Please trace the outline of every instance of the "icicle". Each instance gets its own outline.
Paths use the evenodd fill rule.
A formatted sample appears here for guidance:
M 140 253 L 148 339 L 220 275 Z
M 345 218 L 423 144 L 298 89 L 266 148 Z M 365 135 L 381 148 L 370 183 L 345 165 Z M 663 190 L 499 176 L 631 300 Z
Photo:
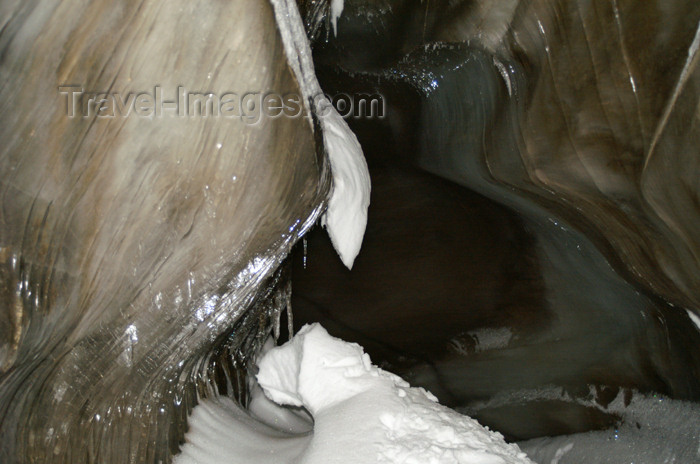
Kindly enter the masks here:
M 230 395 L 232 395 L 234 391 L 233 386 L 233 382 L 230 375 L 229 371 L 226 367 L 222 369 L 226 383 L 227 393 Z
M 280 334 L 281 316 L 282 311 L 281 308 L 275 311 L 273 326 L 273 335 L 275 342 L 277 342 L 279 338 Z
M 305 236 L 302 238 L 303 246 L 303 269 L 306 269 L 307 267 L 307 240 Z
M 293 325 L 293 314 L 292 312 L 291 299 L 287 307 L 288 327 L 289 337 L 290 341 L 293 336 L 294 332 Z
M 287 284 L 288 286 L 286 294 L 287 299 L 286 303 L 286 307 L 288 323 L 288 336 L 290 341 L 294 334 L 293 323 L 293 318 L 291 298 L 291 290 L 292 292 L 291 283 L 290 279 Z
M 247 395 L 248 389 L 245 384 L 244 380 L 244 376 L 237 372 L 236 379 L 238 388 L 237 393 L 237 401 L 242 405 L 248 405 L 247 399 Z

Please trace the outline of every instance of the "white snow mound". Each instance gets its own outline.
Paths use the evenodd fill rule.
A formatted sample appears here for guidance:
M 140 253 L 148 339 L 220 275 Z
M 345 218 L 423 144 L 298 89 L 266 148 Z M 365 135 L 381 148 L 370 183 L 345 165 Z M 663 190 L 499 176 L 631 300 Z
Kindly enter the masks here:
M 257 380 L 268 398 L 280 405 L 303 406 L 312 414 L 314 421 L 313 435 L 308 446 L 297 462 L 304 464 L 400 463 L 409 464 L 509 464 L 532 463 L 516 445 L 505 443 L 502 436 L 483 427 L 476 421 L 439 404 L 434 396 L 423 389 L 410 387 L 404 380 L 371 364 L 369 357 L 359 345 L 330 336 L 320 324 L 314 324 L 303 327 L 292 340 L 282 346 L 271 349 L 260 361 Z

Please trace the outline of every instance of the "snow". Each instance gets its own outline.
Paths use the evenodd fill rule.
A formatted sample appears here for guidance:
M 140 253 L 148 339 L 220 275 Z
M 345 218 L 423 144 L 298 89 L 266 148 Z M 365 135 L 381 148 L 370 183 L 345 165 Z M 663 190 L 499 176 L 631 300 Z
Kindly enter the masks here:
M 283 464 L 295 462 L 295 457 L 302 454 L 308 443 L 309 436 L 305 434 L 293 434 L 266 424 L 259 420 L 243 409 L 232 400 L 226 397 L 209 398 L 195 407 L 188 419 L 189 429 L 186 435 L 187 442 L 181 448 L 181 452 L 173 458 L 173 464 Z
M 267 344 L 259 361 L 258 383 L 252 385 L 251 402 L 247 410 L 226 397 L 211 398 L 200 402 L 188 419 L 189 427 L 185 443 L 173 462 L 177 464 L 353 464 L 361 463 L 446 464 L 508 464 L 536 462 L 542 464 L 651 464 L 700 462 L 700 404 L 667 399 L 657 395 L 627 394 L 623 392 L 605 408 L 591 400 L 589 404 L 622 417 L 619 427 L 608 430 L 532 440 L 515 445 L 505 443 L 500 434 L 489 431 L 470 418 L 440 405 L 430 393 L 420 388 L 412 388 L 402 379 L 373 365 L 361 346 L 332 337 L 318 324 L 306 325 L 292 340 L 279 347 Z M 529 393 L 535 398 L 562 397 L 558 388 Z M 528 398 L 521 392 L 501 395 L 493 401 L 511 401 L 514 395 L 524 401 Z
M 316 78 L 309 42 L 295 0 L 271 0 L 288 62 L 299 84 L 303 96 L 306 109 L 316 115 L 320 123 L 325 148 L 329 158 L 333 183 L 327 210 L 322 221 L 328 232 L 334 247 L 344 264 L 350 269 L 360 249 L 366 227 L 371 187 L 369 174 L 362 150 L 356 137 L 347 124 L 324 95 Z M 343 8 L 343 0 L 332 0 L 331 11 L 334 25 Z
M 655 395 L 648 396 L 636 393 L 626 407 L 623 392 L 608 406 L 607 411 L 618 413 L 622 418 L 621 424 L 615 429 L 577 434 L 559 437 L 534 439 L 520 444 L 532 459 L 541 464 L 685 464 L 700 462 L 700 404 L 668 399 Z
M 353 263 L 360 250 L 367 222 L 367 212 L 370 200 L 370 181 L 368 169 L 358 141 L 345 122 L 331 106 L 329 114 L 321 119 L 325 145 L 330 157 L 333 180 L 333 191 L 330 198 L 327 212 L 322 219 L 335 249 L 348 269 L 352 269 Z
M 359 345 L 342 341 L 329 335 L 319 324 L 306 325 L 290 342 L 269 351 L 260 361 L 257 379 L 266 396 L 279 405 L 303 406 L 314 418 L 313 437 L 299 462 L 305 464 L 338 463 L 388 463 L 425 464 L 438 463 L 511 464 L 532 462 L 514 445 L 506 444 L 500 434 L 489 431 L 473 420 L 439 404 L 434 396 L 423 389 L 410 387 L 404 380 L 371 364 L 369 357 Z
M 245 410 L 230 399 L 223 397 L 211 398 L 201 402 L 190 415 L 186 442 L 174 459 L 174 464 L 222 464 L 234 462 L 238 464 L 347 464 L 368 463 L 439 464 L 528 464 L 532 462 L 514 445 L 506 444 L 500 434 L 489 431 L 473 420 L 439 404 L 434 396 L 423 389 L 410 387 L 404 380 L 373 365 L 360 346 L 332 337 L 318 324 L 306 325 L 292 340 L 280 347 L 268 348 L 259 361 L 258 385 L 253 389 L 249 410 Z

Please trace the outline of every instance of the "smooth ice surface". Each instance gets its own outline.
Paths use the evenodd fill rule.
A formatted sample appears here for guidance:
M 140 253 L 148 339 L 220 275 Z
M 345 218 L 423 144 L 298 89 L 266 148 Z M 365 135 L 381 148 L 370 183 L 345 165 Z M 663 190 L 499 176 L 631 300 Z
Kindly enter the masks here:
M 319 324 L 306 325 L 290 342 L 269 351 L 259 363 L 258 382 L 268 397 L 281 405 L 304 406 L 314 417 L 314 435 L 299 462 L 306 464 L 327 463 L 430 463 L 511 464 L 532 462 L 514 445 L 506 444 L 500 434 L 489 431 L 472 419 L 457 413 L 437 403 L 435 397 L 423 389 L 411 387 L 399 377 L 373 366 L 368 356 L 359 345 L 342 341 L 329 335 Z
M 359 252 L 366 227 L 371 185 L 367 165 L 357 138 L 324 95 L 315 74 L 309 42 L 295 0 L 271 0 L 288 61 L 300 85 L 306 107 L 318 117 L 323 135 L 324 145 L 330 161 L 333 184 L 327 210 L 323 218 L 323 224 L 326 228 L 335 249 L 346 266 L 351 269 L 354 261 Z M 332 5 L 334 23 L 342 11 L 342 1 L 335 0 Z
M 250 91 L 299 96 L 297 79 L 290 72 L 271 6 L 258 0 L 192 2 L 188 0 L 133 2 L 61 0 L 17 1 L 0 1 L 1 42 L 0 107 L 7 109 L 0 124 L 0 386 L 0 463 L 101 463 L 120 464 L 169 462 L 185 430 L 184 418 L 194 404 L 197 390 L 205 390 L 217 375 L 234 371 L 233 361 L 219 362 L 215 353 L 235 352 L 237 366 L 255 353 L 258 335 L 286 300 L 281 265 L 294 243 L 319 219 L 330 191 L 330 166 L 316 154 L 315 137 L 307 121 L 300 118 L 245 117 L 223 118 L 218 104 L 166 110 L 133 111 L 134 96 L 162 89 L 162 101 L 204 91 L 211 96 Z M 70 118 L 69 93 L 60 94 L 63 84 L 101 93 L 110 101 L 131 101 L 119 109 L 108 103 L 98 110 L 75 93 L 75 117 Z

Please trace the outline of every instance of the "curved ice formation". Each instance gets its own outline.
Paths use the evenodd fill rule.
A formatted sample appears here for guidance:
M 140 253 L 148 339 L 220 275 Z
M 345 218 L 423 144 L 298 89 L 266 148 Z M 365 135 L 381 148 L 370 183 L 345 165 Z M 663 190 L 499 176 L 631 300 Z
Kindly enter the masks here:
M 367 212 L 370 201 L 371 183 L 367 165 L 360 145 L 354 133 L 324 95 L 316 76 L 312 59 L 311 49 L 297 5 L 294 0 L 272 0 L 278 27 L 290 67 L 298 81 L 307 108 L 317 116 L 322 130 L 323 142 L 331 167 L 333 186 L 322 222 L 328 233 L 334 247 L 346 268 L 351 269 L 361 247 L 367 222 Z M 331 4 L 334 28 L 335 22 L 342 12 L 344 2 L 335 0 Z
M 400 378 L 371 364 L 370 358 L 359 345 L 330 336 L 320 324 L 306 325 L 290 342 L 269 351 L 259 363 L 258 381 L 267 396 L 280 405 L 305 407 L 314 417 L 314 435 L 299 461 L 304 464 L 329 463 L 429 463 L 514 464 L 532 462 L 514 445 L 506 444 L 501 435 L 482 427 L 475 420 L 459 414 L 439 404 L 433 395 L 421 388 L 413 388 Z

